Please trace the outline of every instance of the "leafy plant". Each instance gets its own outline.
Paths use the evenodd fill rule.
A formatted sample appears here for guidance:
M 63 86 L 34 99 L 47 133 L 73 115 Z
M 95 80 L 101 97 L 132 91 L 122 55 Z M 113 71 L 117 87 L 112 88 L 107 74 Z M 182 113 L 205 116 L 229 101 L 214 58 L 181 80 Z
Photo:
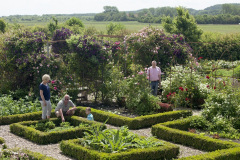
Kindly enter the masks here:
M 163 143 L 154 141 L 154 139 L 150 137 L 151 138 L 141 138 L 135 134 L 134 134 L 130 132 L 129 131 L 127 127 L 122 127 L 118 130 L 114 129 L 106 129 L 102 131 L 101 131 L 97 128 L 93 129 L 90 133 L 86 132 L 84 137 L 80 139 L 79 143 L 84 146 L 87 147 L 97 150 L 101 152 L 112 153 L 121 152 L 131 148 L 145 148 L 159 146 L 163 145 Z
M 222 137 L 230 138 L 235 139 L 239 139 L 240 135 L 239 130 L 239 120 L 240 110 L 239 105 L 240 107 L 239 95 L 239 91 L 237 90 L 234 92 L 231 88 L 227 87 L 220 90 L 216 89 L 211 91 L 206 100 L 205 107 L 203 110 L 201 117 L 192 120 L 191 125 L 193 127 L 197 129 L 204 130 L 211 133 L 211 132 L 215 132 L 219 134 L 221 138 Z

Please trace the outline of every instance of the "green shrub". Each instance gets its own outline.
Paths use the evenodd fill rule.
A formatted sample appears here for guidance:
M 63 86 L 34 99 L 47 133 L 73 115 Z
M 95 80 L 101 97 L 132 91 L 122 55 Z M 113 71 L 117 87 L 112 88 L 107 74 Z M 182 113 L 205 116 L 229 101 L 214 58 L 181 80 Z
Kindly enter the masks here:
M 22 149 L 24 150 L 14 149 L 5 149 L 1 154 L 1 150 L 0 153 L 1 157 L 0 158 L 5 160 L 10 159 L 19 159 L 23 160 L 27 159 L 29 160 L 30 158 L 30 160 L 34 159 L 41 160 L 56 160 L 55 158 L 49 157 L 45 155 L 41 154 L 37 152 L 33 152 L 28 150 Z
M 193 128 L 203 130 L 207 130 L 208 124 L 207 126 L 208 122 L 205 118 L 204 118 L 200 116 L 195 116 L 197 117 L 192 118 L 190 124 L 190 128 Z
M 6 143 L 5 142 L 5 141 L 1 136 L 0 138 L 0 144 Z
M 230 87 L 220 90 L 212 90 L 205 101 L 206 103 L 201 116 L 206 122 L 207 120 L 207 130 L 214 132 L 218 132 L 219 134 L 223 134 L 240 135 L 239 130 L 239 126 L 240 106 L 240 102 L 239 98 L 240 94 L 239 90 L 235 90 L 235 92 L 232 88 L 228 88 Z
M 147 160 L 160 159 L 169 159 L 176 158 L 179 152 L 179 147 L 167 142 L 166 143 L 165 141 L 163 146 L 147 148 L 143 149 L 132 149 L 118 153 L 102 153 L 82 146 L 82 145 L 78 144 L 79 140 L 75 139 L 76 140 L 63 141 L 60 143 L 60 147 L 63 153 L 67 155 L 75 158 L 79 160 L 99 159 L 100 160 L 118 160 L 122 159 L 127 160 L 133 160 L 137 159 L 140 160 L 144 160 L 149 159 Z
M 166 79 L 167 80 L 162 81 L 163 95 L 163 100 L 168 102 L 172 104 L 176 107 L 185 107 L 198 108 L 202 107 L 205 97 L 206 99 L 209 92 L 209 89 L 207 88 L 207 84 L 202 81 L 202 77 L 199 73 L 195 71 L 191 71 L 190 67 L 176 66 L 175 66 L 171 68 L 171 71 Z
M 141 116 L 133 118 L 126 117 L 118 115 L 112 113 L 94 109 L 91 109 L 91 113 L 93 114 L 94 118 L 94 120 L 102 122 L 104 122 L 108 119 L 107 123 L 110 124 L 117 126 L 128 126 L 129 129 L 138 129 L 143 128 L 150 127 L 155 124 L 163 122 L 172 121 L 170 120 L 178 119 L 182 117 L 184 118 L 192 115 L 192 112 L 188 110 L 184 111 L 174 111 L 162 113 L 155 114 L 151 115 Z M 86 112 L 85 114 L 86 107 L 79 107 L 77 111 L 76 112 L 77 115 L 84 117 L 86 117 Z

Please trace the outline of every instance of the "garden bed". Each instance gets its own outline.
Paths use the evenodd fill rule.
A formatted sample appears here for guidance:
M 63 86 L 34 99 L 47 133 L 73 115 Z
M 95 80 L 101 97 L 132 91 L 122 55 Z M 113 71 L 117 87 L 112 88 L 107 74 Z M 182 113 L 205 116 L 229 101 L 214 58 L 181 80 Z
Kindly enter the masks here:
M 77 137 L 81 137 L 83 136 L 83 132 L 88 130 L 89 128 L 90 127 L 85 125 L 96 125 L 100 126 L 102 124 L 101 123 L 89 121 L 80 117 L 74 116 L 70 118 L 65 119 L 67 120 L 65 121 L 71 122 L 70 123 L 72 127 L 70 127 L 63 129 L 60 128 L 55 130 L 43 131 L 37 129 L 42 128 L 41 126 L 36 127 L 36 125 L 42 123 L 40 124 L 49 125 L 45 119 L 45 121 L 39 120 L 41 121 L 29 121 L 11 124 L 10 127 L 11 132 L 15 134 L 26 138 L 34 142 L 39 144 L 43 144 L 56 143 L 62 140 L 73 139 Z M 61 119 L 53 118 L 49 120 L 54 123 L 57 127 L 61 123 Z M 101 127 L 105 129 L 105 126 Z
M 96 109 L 92 109 L 91 112 L 93 114 L 95 122 L 96 121 L 105 122 L 107 119 L 107 123 L 112 125 L 119 126 L 128 126 L 129 129 L 138 129 L 150 127 L 155 124 L 163 122 L 171 121 L 176 119 L 183 118 L 187 117 L 192 115 L 192 111 L 186 110 L 178 111 L 174 111 L 162 113 L 155 114 L 143 116 L 136 117 L 134 118 L 126 117 L 112 113 L 99 110 Z M 86 107 L 78 107 L 76 114 L 83 117 L 86 117 L 86 112 L 85 114 Z
M 67 155 L 75 158 L 79 160 L 99 159 L 103 159 L 108 160 L 113 159 L 118 160 L 122 159 L 129 160 L 136 160 L 134 159 L 140 160 L 144 160 L 149 159 L 147 160 L 162 159 L 169 159 L 176 158 L 179 153 L 179 147 L 168 142 L 162 141 L 155 139 L 153 140 L 156 142 L 164 143 L 160 146 L 152 147 L 145 148 L 129 149 L 119 152 L 113 153 L 100 152 L 97 150 L 92 149 L 88 147 L 86 147 L 81 144 L 79 139 L 73 139 L 75 140 L 62 141 L 60 145 L 60 147 L 63 153 Z
M 237 159 L 240 155 L 240 144 L 233 142 L 223 141 L 218 139 L 214 139 L 207 136 L 199 135 L 194 133 L 188 132 L 187 131 L 190 126 L 191 118 L 186 118 L 182 119 L 169 122 L 162 123 L 152 126 L 152 132 L 153 136 L 155 136 L 161 139 L 188 146 L 197 149 L 205 151 L 206 151 L 210 152 L 205 154 L 189 157 L 183 158 L 181 159 L 228 159 L 233 160 Z

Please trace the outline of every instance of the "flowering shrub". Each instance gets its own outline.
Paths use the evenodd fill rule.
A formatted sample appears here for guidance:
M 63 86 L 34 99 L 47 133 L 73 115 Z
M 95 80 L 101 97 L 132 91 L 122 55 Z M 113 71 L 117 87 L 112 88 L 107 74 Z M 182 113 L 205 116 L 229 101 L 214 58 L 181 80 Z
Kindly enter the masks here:
M 55 41 L 60 41 L 58 42 L 54 42 L 52 45 L 52 49 L 54 53 L 63 54 L 65 54 L 69 52 L 69 48 L 68 47 L 67 42 L 64 41 L 69 38 L 71 36 L 72 32 L 71 30 L 70 32 L 70 30 L 66 28 L 62 28 L 61 30 L 59 29 L 56 30 L 53 35 L 52 40 Z
M 70 48 L 70 51 L 73 53 L 77 53 L 76 56 L 77 59 L 89 62 L 93 65 L 95 65 L 106 62 L 107 60 L 110 56 L 109 51 L 111 54 L 112 48 L 110 47 L 110 43 L 106 41 L 102 42 L 94 37 L 89 37 L 85 35 L 86 36 L 71 36 L 71 38 L 67 40 L 67 42 Z
M 5 44 L 5 48 L 11 57 L 12 58 L 17 59 L 23 57 L 21 56 L 25 56 L 26 57 L 28 53 L 38 53 L 43 50 L 44 41 L 46 38 L 45 34 L 42 32 L 36 32 L 32 33 L 27 31 L 22 31 L 20 30 L 19 32 L 15 33 L 6 39 Z M 27 62 L 29 59 L 26 58 L 22 63 Z
M 119 66 L 114 66 L 110 65 L 108 69 L 109 74 L 108 77 L 104 83 L 104 93 L 105 101 L 110 102 L 112 102 L 114 99 L 118 101 L 119 105 L 121 105 L 121 103 L 124 103 L 125 107 L 129 109 L 130 111 L 135 112 L 141 115 L 152 113 L 157 110 L 159 105 L 157 103 L 160 101 L 158 97 L 151 95 L 151 91 L 149 83 L 146 73 L 144 71 L 140 71 L 127 77 L 124 77 L 124 75 Z
M 33 83 L 33 73 L 34 75 L 33 67 L 37 67 L 36 65 L 37 63 L 33 64 L 37 60 L 36 57 L 42 56 L 43 49 L 44 46 L 45 34 L 41 32 L 35 32 L 33 33 L 26 31 L 19 30 L 18 32 L 10 34 L 10 38 L 8 36 L 4 42 L 4 49 L 2 53 L 2 54 L 4 58 L 5 64 L 1 66 L 4 71 L 3 75 L 3 80 L 7 79 L 8 83 L 10 83 L 9 87 L 8 89 L 13 90 L 20 89 L 18 88 L 23 88 L 29 91 Z M 2 91 L 6 93 L 8 92 L 4 91 Z M 44 57 L 41 58 L 44 59 Z M 10 78 L 7 77 L 12 77 Z
M 149 82 L 146 77 L 147 77 L 146 73 L 142 71 L 141 71 L 136 74 L 125 78 L 121 81 L 121 83 L 124 89 L 122 93 L 121 92 L 119 93 L 126 96 L 126 107 L 131 110 L 137 112 L 137 113 L 142 115 L 144 114 L 148 114 L 153 112 L 158 108 L 158 104 L 156 104 L 160 101 L 158 97 L 156 97 L 151 94 L 151 90 L 149 86 Z
M 184 68 L 183 66 L 176 66 L 171 68 L 172 73 L 170 73 L 166 80 L 162 81 L 163 95 L 163 100 L 168 102 L 174 104 L 175 107 L 197 107 L 201 106 L 204 102 L 204 99 L 207 98 L 207 94 L 209 93 L 209 88 L 207 88 L 208 83 L 200 80 L 202 79 L 200 75 L 194 71 L 193 70 L 191 75 L 191 69 L 187 68 L 189 67 Z
M 94 37 L 84 36 L 71 36 L 67 41 L 68 44 L 70 48 L 70 52 L 72 52 L 72 54 L 68 57 L 70 61 L 69 62 L 70 69 L 76 74 L 77 78 L 81 78 L 81 85 L 83 86 L 87 86 L 94 94 L 95 92 L 95 101 L 97 97 L 99 93 L 98 93 L 102 87 L 101 82 L 103 82 L 103 77 L 104 71 L 108 62 L 110 61 L 112 52 L 112 44 L 106 41 L 102 41 Z
M 240 135 L 239 131 L 240 125 L 240 109 L 239 90 L 234 91 L 229 87 L 224 87 L 226 88 L 221 87 L 221 89 L 213 89 L 210 93 L 205 101 L 204 107 L 201 117 L 198 118 L 192 122 L 192 127 L 206 131 L 216 132 L 219 133 L 220 137 L 224 137 L 234 139 L 240 139 Z M 200 118 L 202 123 L 198 123 L 198 126 L 196 121 L 200 122 L 199 121 Z M 227 80 L 225 83 L 230 84 Z
M 172 62 L 176 64 L 185 64 L 188 57 L 188 55 L 191 51 L 191 49 L 188 44 L 184 43 L 182 35 L 167 35 L 161 30 L 155 28 L 149 27 L 150 28 L 147 27 L 140 31 L 141 32 L 131 34 L 130 36 L 125 37 L 125 40 L 127 44 L 127 47 L 129 54 L 130 52 L 129 56 L 133 58 L 133 62 L 137 64 L 141 64 L 144 67 L 150 64 L 152 60 L 155 60 L 160 63 L 162 70 L 163 70 L 170 65 L 167 65 Z

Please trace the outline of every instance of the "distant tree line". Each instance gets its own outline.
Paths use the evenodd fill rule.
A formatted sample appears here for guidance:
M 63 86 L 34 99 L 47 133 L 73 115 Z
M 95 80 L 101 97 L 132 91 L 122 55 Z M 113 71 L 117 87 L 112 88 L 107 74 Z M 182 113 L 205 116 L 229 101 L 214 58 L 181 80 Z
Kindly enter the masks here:
M 0 18 L 4 19 L 6 23 L 37 23 L 48 22 L 52 20 L 52 17 L 55 17 L 58 22 L 65 22 L 71 18 L 74 17 L 78 18 L 82 20 L 91 21 L 93 20 L 98 21 L 136 21 L 144 23 L 161 23 L 165 16 L 175 17 L 177 16 L 177 12 L 176 8 L 170 7 L 161 7 L 155 8 L 143 9 L 136 11 L 120 12 L 117 7 L 113 6 L 104 6 L 104 12 L 97 14 L 92 13 L 84 14 L 45 14 L 41 16 L 37 15 L 20 15 L 4 16 Z M 189 14 L 194 16 L 198 24 L 240 24 L 240 4 L 220 4 L 216 5 L 203 9 L 205 10 L 198 10 L 187 8 Z
M 104 12 L 102 13 L 97 14 L 94 16 L 94 20 L 99 21 L 136 21 L 144 23 L 161 23 L 163 19 L 167 16 L 173 17 L 177 16 L 177 12 L 176 8 L 168 7 L 154 8 L 144 9 L 139 11 L 133 12 L 121 12 L 116 8 L 118 7 L 110 6 L 105 6 L 104 8 Z M 196 20 L 197 24 L 236 24 L 240 23 L 240 5 L 234 4 L 225 4 L 221 5 L 217 5 L 212 7 L 207 8 L 204 10 L 199 11 L 191 9 L 188 9 L 190 14 L 193 15 Z

